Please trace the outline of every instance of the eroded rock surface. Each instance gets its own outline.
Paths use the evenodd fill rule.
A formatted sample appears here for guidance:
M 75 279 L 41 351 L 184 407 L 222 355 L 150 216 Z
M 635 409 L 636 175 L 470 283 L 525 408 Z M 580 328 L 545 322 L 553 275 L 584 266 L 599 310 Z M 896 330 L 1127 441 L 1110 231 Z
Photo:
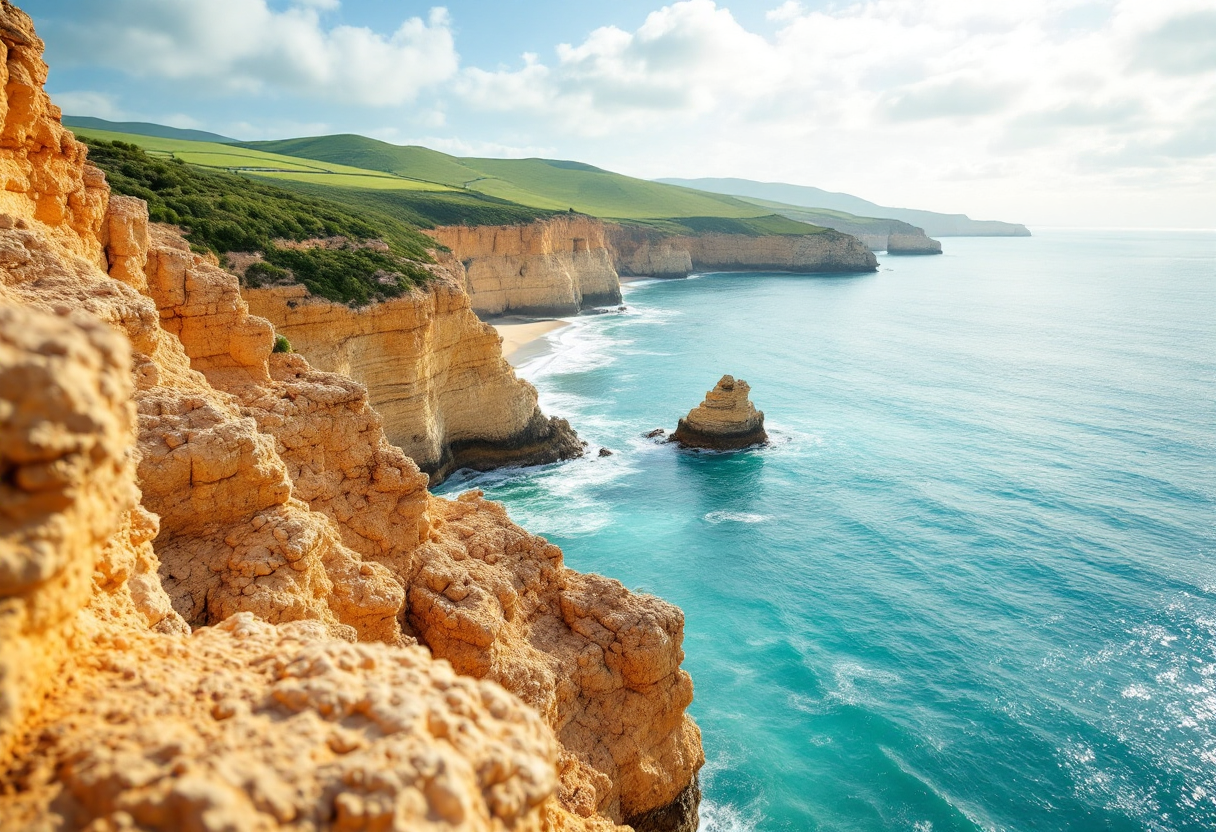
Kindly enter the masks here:
M 683 806 L 702 760 L 698 732 L 685 713 L 692 684 L 681 668 L 682 617 L 676 608 L 602 578 L 565 570 L 558 549 L 512 525 L 502 508 L 473 496 L 455 502 L 432 497 L 415 463 L 387 441 L 362 385 L 312 368 L 301 356 L 270 356 L 272 328 L 248 312 L 233 277 L 190 251 L 169 229 L 150 226 L 139 202 L 113 198 L 42 92 L 41 46 L 26 15 L 0 0 L 0 40 L 8 82 L 1 111 L 0 166 L 8 186 L 0 200 L 0 772 L 0 827 L 27 830 L 441 830 L 610 830 L 625 819 Z
M 458 279 L 450 263 L 431 284 L 404 297 L 356 308 L 309 296 L 303 286 L 243 290 L 252 312 L 268 319 L 314 367 L 347 376 L 366 385 L 372 405 L 382 418 L 386 435 L 437 482 L 462 466 L 484 471 L 506 465 L 538 465 L 581 456 L 585 448 L 566 420 L 542 414 L 534 387 L 517 377 L 502 355 L 500 338 L 491 326 L 478 320 Z
M 873 253 L 856 237 L 831 230 L 809 235 L 778 235 L 756 236 L 711 233 L 695 235 L 670 235 L 634 226 L 612 225 L 609 229 L 609 242 L 618 272 L 622 275 L 673 277 L 685 276 L 694 271 L 781 271 L 805 273 L 871 272 L 876 270 L 877 262 Z
M 451 251 L 464 266 L 466 287 L 474 311 L 479 315 L 572 315 L 587 307 L 618 304 L 621 299 L 620 283 L 607 242 L 605 224 L 600 220 L 582 215 L 560 215 L 531 223 L 508 226 L 454 226 L 440 227 L 426 232 Z
M 750 386 L 744 381 L 725 374 L 713 389 L 707 392 L 705 400 L 685 417 L 679 420 L 678 426 L 670 439 L 685 447 L 718 450 L 732 450 L 746 447 L 767 441 L 767 434 L 764 429 L 764 413 L 756 409 L 749 398 Z

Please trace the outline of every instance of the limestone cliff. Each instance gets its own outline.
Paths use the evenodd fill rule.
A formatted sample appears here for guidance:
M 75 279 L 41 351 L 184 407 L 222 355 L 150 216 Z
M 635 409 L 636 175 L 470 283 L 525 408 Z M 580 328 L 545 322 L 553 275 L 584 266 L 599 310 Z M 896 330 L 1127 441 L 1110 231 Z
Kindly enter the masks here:
M 913 255 L 933 255 L 942 253 L 942 246 L 940 242 L 929 237 L 919 229 L 914 229 L 915 233 L 889 233 L 885 248 L 888 254 Z
M 592 305 L 620 302 L 619 274 L 633 276 L 684 277 L 696 271 L 721 270 L 819 272 L 874 271 L 877 263 L 866 245 L 853 236 L 832 231 L 811 235 L 677 234 L 639 226 L 617 224 L 579 215 L 560 216 L 525 225 L 476 227 L 452 226 L 428 231 L 460 261 L 465 271 L 464 279 L 474 312 L 486 316 L 501 314 L 568 315 Z M 920 244 L 909 237 L 896 243 L 910 249 Z
M 450 251 L 464 265 L 466 286 L 474 312 L 487 316 L 511 313 L 529 315 L 569 315 L 591 306 L 617 304 L 621 299 L 619 280 L 609 250 L 603 221 L 582 215 L 560 215 L 528 224 L 508 226 L 451 226 L 437 228 L 427 232 Z
M 268 319 L 314 367 L 347 376 L 366 385 L 372 406 L 381 415 L 388 440 L 402 450 L 437 482 L 461 466 L 484 470 L 510 464 L 543 464 L 582 455 L 583 446 L 566 420 L 546 417 L 540 412 L 534 387 L 517 377 L 502 355 L 499 336 L 471 312 L 469 298 L 458 281 L 459 264 L 445 263 L 449 267 L 427 287 L 400 298 L 356 308 L 308 296 L 303 286 L 243 290 L 253 314 Z
M 875 271 L 877 262 L 871 251 L 855 237 L 830 230 L 810 235 L 758 235 L 724 234 L 672 235 L 635 226 L 614 225 L 609 228 L 609 242 L 619 274 L 626 275 L 673 277 L 685 275 L 693 271 L 779 271 L 816 273 Z
M 47 71 L 29 18 L 0 0 L 0 57 L 6 76 L 0 163 L 8 188 L 0 202 L 0 644 L 0 827 L 27 830 L 373 830 L 610 830 L 624 819 L 695 815 L 695 774 L 703 761 L 697 729 L 685 713 L 692 685 L 681 664 L 682 615 L 671 605 L 563 567 L 560 550 L 512 525 L 501 507 L 470 494 L 455 502 L 431 497 L 416 465 L 387 440 L 360 384 L 311 368 L 301 356 L 271 355 L 271 324 L 249 314 L 233 277 L 195 254 L 164 228 L 149 228 L 140 203 L 113 197 L 40 89 Z

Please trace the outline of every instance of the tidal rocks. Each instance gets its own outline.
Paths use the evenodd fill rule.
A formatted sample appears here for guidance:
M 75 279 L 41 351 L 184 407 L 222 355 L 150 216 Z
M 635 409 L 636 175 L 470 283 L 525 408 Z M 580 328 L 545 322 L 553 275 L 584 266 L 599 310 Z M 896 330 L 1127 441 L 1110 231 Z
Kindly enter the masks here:
M 712 391 L 708 392 L 702 404 L 690 411 L 687 417 L 681 419 L 671 439 L 684 447 L 717 450 L 734 450 L 766 442 L 767 435 L 764 429 L 764 413 L 756 409 L 749 399 L 750 386 L 742 379 L 737 380 L 730 375 L 724 375 Z

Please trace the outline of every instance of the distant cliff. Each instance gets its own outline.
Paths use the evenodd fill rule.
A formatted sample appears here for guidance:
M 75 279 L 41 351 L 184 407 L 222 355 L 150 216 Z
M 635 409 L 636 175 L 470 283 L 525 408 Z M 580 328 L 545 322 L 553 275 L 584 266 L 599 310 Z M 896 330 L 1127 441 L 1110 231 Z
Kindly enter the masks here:
M 426 231 L 439 243 L 449 248 L 464 265 L 466 286 L 474 311 L 482 316 L 514 313 L 529 315 L 571 315 L 586 307 L 619 303 L 621 298 L 619 282 L 606 242 L 605 223 L 585 215 L 571 215 L 539 220 L 530 224 L 503 226 L 445 226 Z
M 625 275 L 673 277 L 697 271 L 782 271 L 808 273 L 861 272 L 876 270 L 876 260 L 872 252 L 856 237 L 830 230 L 808 235 L 760 235 L 720 234 L 674 235 L 637 226 L 614 225 L 609 228 L 609 240 L 618 271 Z
M 664 178 L 656 181 L 719 194 L 731 195 L 744 198 L 748 201 L 758 201 L 766 207 L 773 207 L 772 203 L 779 203 L 785 206 L 844 212 L 861 217 L 883 218 L 901 221 L 921 229 L 931 237 L 956 236 L 1030 236 L 1030 232 L 1023 224 L 973 219 L 964 214 L 947 214 L 923 210 L 887 207 L 847 194 L 827 191 L 814 187 L 731 178 L 709 178 L 687 179 Z
M 873 271 L 877 267 L 874 256 L 857 237 L 830 230 L 807 234 L 726 233 L 681 233 L 661 228 L 613 223 L 580 214 L 509 226 L 448 226 L 427 231 L 465 268 L 464 281 L 473 311 L 484 317 L 512 313 L 528 315 L 570 315 L 588 307 L 620 303 L 619 275 L 677 277 L 708 270 L 779 271 L 814 273 Z M 910 234 L 899 237 L 908 251 L 932 247 L 936 242 Z M 257 306 L 266 316 L 274 318 L 265 308 Z

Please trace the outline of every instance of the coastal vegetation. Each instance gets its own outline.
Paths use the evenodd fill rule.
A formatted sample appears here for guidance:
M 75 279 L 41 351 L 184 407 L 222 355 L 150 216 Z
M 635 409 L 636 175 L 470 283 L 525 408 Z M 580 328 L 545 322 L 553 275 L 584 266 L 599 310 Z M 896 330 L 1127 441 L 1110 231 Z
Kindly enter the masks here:
M 430 272 L 422 265 L 432 260 L 426 251 L 435 244 L 410 225 L 385 214 L 353 211 L 335 202 L 222 171 L 202 169 L 179 159 L 153 156 L 132 143 L 83 138 L 90 149 L 90 161 L 105 171 L 113 191 L 147 200 L 150 220 L 181 226 L 194 251 L 212 253 L 222 259 L 233 253 L 261 253 L 263 260 L 250 265 L 244 276 L 252 286 L 294 278 L 316 295 L 338 302 L 361 304 L 399 295 L 429 280 Z M 299 247 L 286 245 L 324 239 L 327 244 Z M 370 240 L 383 240 L 388 250 L 366 247 Z

